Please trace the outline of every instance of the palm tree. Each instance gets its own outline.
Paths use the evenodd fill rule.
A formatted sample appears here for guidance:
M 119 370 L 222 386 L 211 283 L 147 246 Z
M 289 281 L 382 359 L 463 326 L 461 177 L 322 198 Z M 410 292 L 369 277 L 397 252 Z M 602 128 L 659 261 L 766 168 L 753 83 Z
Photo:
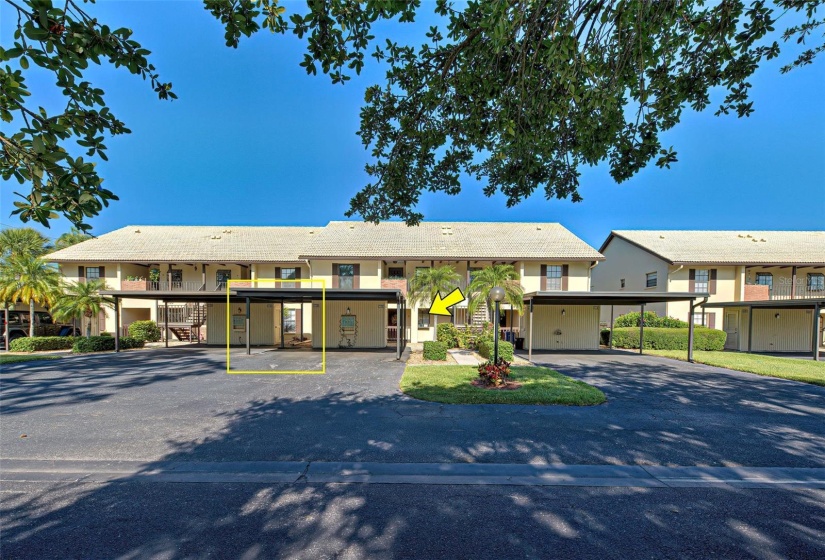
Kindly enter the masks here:
M 0 270 L 0 300 L 5 302 L 22 300 L 29 303 L 30 315 L 30 325 L 29 336 L 35 336 L 35 317 L 34 312 L 35 304 L 52 305 L 60 295 L 60 276 L 57 269 L 39 257 L 23 254 L 17 254 L 3 260 Z
M 500 286 L 505 290 L 505 301 L 510 304 L 512 308 L 521 314 L 523 310 L 523 290 L 518 273 L 512 265 L 502 264 L 486 267 L 474 273 L 468 289 L 468 313 L 472 316 L 481 304 L 485 303 L 489 312 L 492 316 L 493 304 L 489 297 L 489 292 L 493 287 Z
M 42 234 L 33 228 L 27 227 L 19 228 L 7 228 L 0 231 L 0 255 L 4 260 L 17 255 L 41 256 L 50 250 L 49 240 Z
M 71 283 L 64 286 L 64 292 L 57 300 L 52 308 L 52 314 L 59 320 L 65 320 L 86 317 L 86 337 L 91 337 L 91 318 L 99 314 L 104 307 L 114 307 L 114 298 L 103 296 L 98 292 L 107 288 L 104 280 L 91 280 L 86 282 Z
M 417 269 L 409 284 L 409 288 L 407 298 L 413 305 L 417 305 L 422 302 L 433 302 L 437 293 L 441 292 L 443 297 L 454 290 L 460 280 L 460 276 L 451 265 L 446 265 L 441 267 L 422 269 Z M 438 316 L 435 314 L 435 336 L 434 340 L 437 340 L 437 330 Z
M 55 250 L 60 250 L 93 238 L 92 236 L 83 232 L 78 229 L 73 227 L 70 231 L 59 236 L 55 242 L 54 247 Z

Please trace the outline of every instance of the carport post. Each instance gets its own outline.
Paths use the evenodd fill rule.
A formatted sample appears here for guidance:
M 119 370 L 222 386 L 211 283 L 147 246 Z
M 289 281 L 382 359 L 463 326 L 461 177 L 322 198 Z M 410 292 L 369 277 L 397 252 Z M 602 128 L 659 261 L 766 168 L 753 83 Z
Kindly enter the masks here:
M 694 324 L 693 317 L 695 312 L 694 307 L 694 299 L 691 299 L 689 305 L 689 317 L 688 326 L 689 330 L 688 345 L 688 362 L 693 363 L 694 361 L 693 357 L 694 335 Z M 704 307 L 703 312 L 704 314 Z
M 9 336 L 10 333 L 9 328 L 9 306 L 8 302 L 4 302 L 4 339 L 5 351 L 9 351 L 9 343 L 10 345 Z M 74 325 L 72 335 L 74 336 Z
M 280 304 L 280 323 L 281 327 L 280 329 L 281 337 L 280 344 L 281 350 L 285 348 L 284 325 L 284 300 L 282 297 Z
M 114 336 L 115 342 L 115 352 L 120 352 L 120 331 L 121 327 L 120 322 L 120 310 L 119 306 L 120 302 L 119 297 L 115 296 L 114 299 L 115 326 L 115 332 Z
M 164 333 L 165 347 L 168 348 L 168 334 L 169 330 L 168 323 L 169 314 L 168 313 L 168 301 L 164 299 Z
M 644 326 L 644 312 L 645 304 L 643 303 L 641 304 L 640 327 L 640 342 L 639 355 L 643 354 L 643 348 Z
M 748 340 L 747 353 L 751 353 L 752 349 L 752 338 L 753 316 L 754 310 L 753 306 L 749 306 L 748 313 L 749 311 L 748 330 Z
M 245 300 L 246 308 L 245 322 L 246 340 L 246 351 L 247 355 L 251 354 L 250 345 L 250 298 L 246 296 Z
M 529 311 L 530 315 L 529 324 L 528 350 L 528 361 L 532 361 L 532 351 L 533 329 L 533 299 L 531 299 L 529 303 Z
M 609 340 L 609 349 L 612 350 L 613 348 L 613 331 L 612 333 L 614 326 L 614 307 L 612 304 L 611 307 L 610 321 Z
M 398 316 L 401 310 L 401 297 L 399 293 L 396 302 L 397 309 L 396 316 L 396 359 L 400 361 L 401 353 L 401 333 L 400 331 L 401 327 L 400 322 Z
M 814 307 L 813 326 L 812 340 L 813 354 L 813 361 L 819 361 L 819 341 L 820 319 L 820 304 L 817 302 Z

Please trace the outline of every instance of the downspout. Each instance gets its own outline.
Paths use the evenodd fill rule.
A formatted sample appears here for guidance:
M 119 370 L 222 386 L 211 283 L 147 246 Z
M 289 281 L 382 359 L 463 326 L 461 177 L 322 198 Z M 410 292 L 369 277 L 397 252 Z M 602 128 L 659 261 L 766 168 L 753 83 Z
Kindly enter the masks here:
M 598 265 L 600 261 L 593 261 L 593 264 L 589 267 L 588 280 L 588 290 L 589 292 L 592 288 L 592 270 Z

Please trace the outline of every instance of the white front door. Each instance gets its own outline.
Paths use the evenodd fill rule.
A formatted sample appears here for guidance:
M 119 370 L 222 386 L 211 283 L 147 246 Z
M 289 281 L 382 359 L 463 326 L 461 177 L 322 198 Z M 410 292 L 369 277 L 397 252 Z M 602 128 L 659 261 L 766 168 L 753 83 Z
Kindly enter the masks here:
M 725 313 L 724 329 L 727 334 L 725 345 L 725 349 L 738 350 L 739 348 L 739 313 L 735 311 L 733 312 L 729 311 Z

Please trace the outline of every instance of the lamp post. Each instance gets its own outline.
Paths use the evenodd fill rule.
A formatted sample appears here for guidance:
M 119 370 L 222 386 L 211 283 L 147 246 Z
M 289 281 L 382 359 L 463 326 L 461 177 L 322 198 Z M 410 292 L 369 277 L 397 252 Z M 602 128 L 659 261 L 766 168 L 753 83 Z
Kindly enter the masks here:
M 499 341 L 500 303 L 505 299 L 505 291 L 503 288 L 496 286 L 490 290 L 489 295 L 490 299 L 495 302 L 494 325 L 494 364 L 498 364 Z

